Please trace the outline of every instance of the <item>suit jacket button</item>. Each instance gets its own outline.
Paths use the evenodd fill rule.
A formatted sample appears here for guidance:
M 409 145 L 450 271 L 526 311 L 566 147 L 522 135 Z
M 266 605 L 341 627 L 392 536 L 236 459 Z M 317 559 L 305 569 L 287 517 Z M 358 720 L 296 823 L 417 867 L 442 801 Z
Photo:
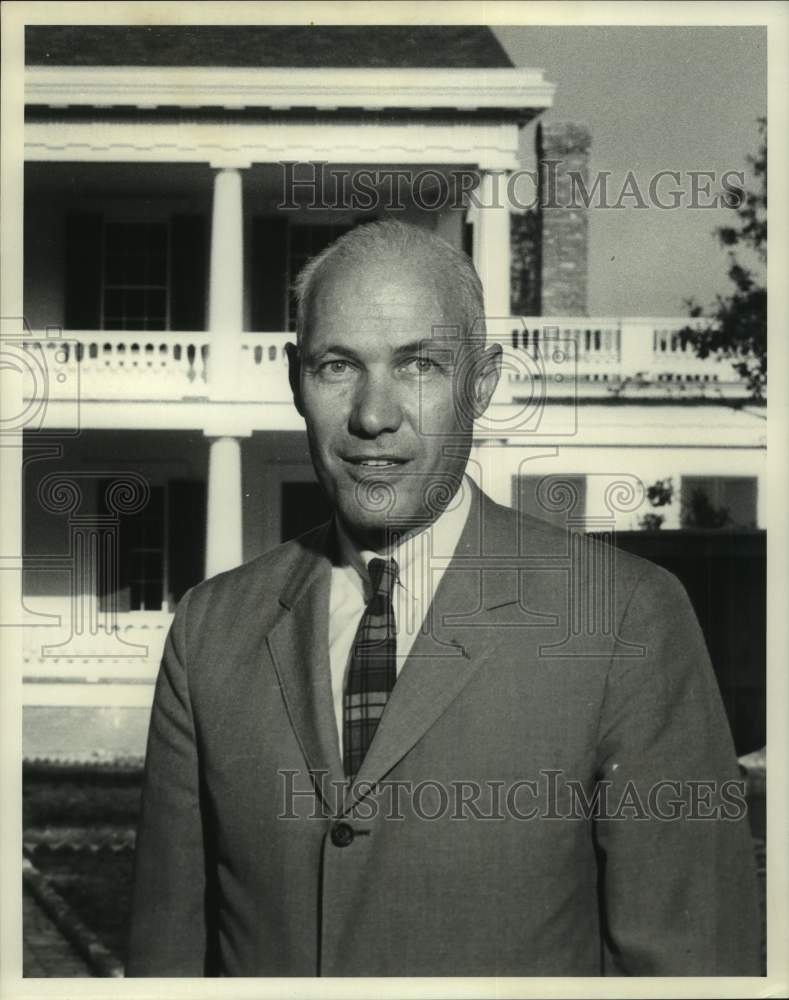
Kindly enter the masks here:
M 331 839 L 333 844 L 337 847 L 347 847 L 354 841 L 354 830 L 348 823 L 342 822 L 338 822 L 331 828 Z

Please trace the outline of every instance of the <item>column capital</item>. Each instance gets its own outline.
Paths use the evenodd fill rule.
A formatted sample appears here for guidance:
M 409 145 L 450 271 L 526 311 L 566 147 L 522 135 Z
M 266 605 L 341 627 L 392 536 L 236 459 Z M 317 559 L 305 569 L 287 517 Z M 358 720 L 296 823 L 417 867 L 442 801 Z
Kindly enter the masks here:
M 223 438 L 230 438 L 241 439 L 251 437 L 253 429 L 247 422 L 242 423 L 231 415 L 223 416 L 218 414 L 209 416 L 202 430 L 203 436 L 210 440 L 215 440 Z
M 240 158 L 234 153 L 228 153 L 217 157 L 209 162 L 210 168 L 216 170 L 246 170 L 251 168 L 252 164 L 251 160 Z

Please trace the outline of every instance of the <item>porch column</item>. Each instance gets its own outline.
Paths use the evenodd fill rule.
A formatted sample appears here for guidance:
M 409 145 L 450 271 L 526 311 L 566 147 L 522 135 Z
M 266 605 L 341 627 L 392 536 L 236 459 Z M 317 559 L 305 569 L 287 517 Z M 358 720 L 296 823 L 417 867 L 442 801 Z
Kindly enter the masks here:
M 242 172 L 250 163 L 221 162 L 210 164 L 215 169 L 211 237 L 209 293 L 209 320 L 210 346 L 208 368 L 209 394 L 213 403 L 231 402 L 237 399 L 243 317 L 243 223 Z M 242 517 L 241 438 L 232 416 L 219 407 L 220 415 L 211 417 L 213 426 L 204 428 L 209 441 L 209 454 L 205 573 L 207 577 L 239 565 L 242 561 Z
M 619 354 L 620 374 L 622 378 L 632 378 L 638 374 L 654 376 L 656 364 L 655 347 L 654 320 L 646 318 L 636 317 L 622 319 L 620 325 L 620 349 Z
M 476 196 L 480 206 L 475 208 L 470 221 L 474 222 L 473 256 L 484 290 L 486 317 L 491 318 L 509 317 L 511 311 L 510 300 L 510 218 L 506 187 L 506 171 L 483 170 Z
M 208 577 L 240 565 L 242 561 L 242 491 L 241 468 L 241 438 L 229 435 L 210 438 L 208 480 L 206 550 L 205 576 Z
M 243 218 L 241 166 L 226 166 L 212 164 L 217 170 L 214 182 L 211 240 L 209 293 L 209 329 L 210 333 L 209 378 L 210 395 L 213 400 L 230 400 L 234 398 L 240 360 L 241 333 L 243 318 Z

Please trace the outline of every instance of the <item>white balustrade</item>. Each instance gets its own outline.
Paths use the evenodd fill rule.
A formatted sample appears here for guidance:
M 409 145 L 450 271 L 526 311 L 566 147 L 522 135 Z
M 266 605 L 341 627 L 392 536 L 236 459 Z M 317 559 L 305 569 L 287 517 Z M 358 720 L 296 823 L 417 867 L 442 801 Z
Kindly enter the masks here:
M 25 341 L 25 349 L 41 368 L 50 399 L 69 398 L 76 383 L 81 400 L 166 400 L 206 396 L 207 364 L 210 336 L 206 333 L 154 332 L 64 331 L 61 337 L 35 337 Z M 30 376 L 25 394 L 31 394 L 36 389 Z
M 285 333 L 242 333 L 241 338 L 241 358 L 239 378 L 239 390 L 241 398 L 246 401 L 287 402 L 291 400 L 285 344 L 295 341 L 295 334 Z
M 697 356 L 688 337 L 679 333 L 685 328 L 702 329 L 710 322 L 702 318 L 622 318 L 524 317 L 513 320 L 511 338 L 506 350 L 516 355 L 520 352 L 529 357 L 533 374 L 545 380 L 552 393 L 566 392 L 568 379 L 575 387 L 575 391 L 618 391 L 629 386 L 664 391 L 669 388 L 689 390 L 710 388 L 745 391 L 743 384 L 730 362 L 712 357 L 702 359 Z M 517 374 L 511 381 L 524 381 Z
M 45 611 L 60 618 L 61 625 L 31 626 L 23 630 L 23 657 L 22 676 L 26 685 L 38 685 L 53 681 L 60 683 L 81 683 L 124 682 L 152 684 L 156 677 L 166 637 L 173 615 L 168 611 L 139 611 L 118 613 L 113 637 L 98 631 L 81 644 L 79 656 L 71 654 L 68 599 L 53 597 L 27 597 L 26 601 L 39 613 Z M 63 655 L 57 655 L 60 644 L 64 650 Z
M 716 384 L 739 381 L 729 362 L 719 362 L 714 359 L 698 357 L 687 336 L 679 334 L 683 327 L 690 326 L 695 329 L 702 329 L 707 325 L 705 321 L 692 320 L 679 324 L 675 320 L 672 324 L 664 320 L 656 320 L 653 327 L 652 356 L 651 373 L 661 382 Z
M 698 358 L 688 340 L 679 334 L 683 327 L 704 327 L 705 319 L 671 318 L 513 317 L 503 339 L 499 325 L 494 336 L 503 340 L 509 359 L 507 380 L 514 383 L 543 378 L 555 393 L 569 381 L 578 389 L 619 391 L 623 387 L 635 385 L 663 391 L 669 388 L 745 391 L 744 384 L 727 360 Z M 32 362 L 25 389 L 28 400 L 41 391 L 42 379 L 52 400 L 72 398 L 76 376 L 81 401 L 185 401 L 210 398 L 210 332 L 142 332 L 64 331 L 62 337 L 31 336 L 25 343 Z M 285 344 L 295 339 L 294 333 L 242 333 L 238 337 L 239 360 L 234 401 L 246 403 L 286 403 L 290 401 Z

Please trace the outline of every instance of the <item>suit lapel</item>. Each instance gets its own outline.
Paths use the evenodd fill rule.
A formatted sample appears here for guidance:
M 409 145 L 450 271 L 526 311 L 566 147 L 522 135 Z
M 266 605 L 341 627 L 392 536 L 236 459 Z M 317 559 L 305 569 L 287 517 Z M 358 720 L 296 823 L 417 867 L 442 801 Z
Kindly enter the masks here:
M 331 580 L 331 564 L 326 552 L 328 527 L 317 547 L 323 551 L 308 551 L 302 566 L 280 596 L 283 611 L 267 636 L 269 651 L 281 686 L 292 725 L 319 793 L 330 812 L 335 813 L 338 803 L 336 791 L 345 781 L 340 755 L 337 728 L 332 699 L 328 638 L 329 601 Z
M 474 487 L 471 508 L 453 559 L 442 578 L 422 630 L 418 636 L 396 683 L 373 741 L 357 775 L 357 789 L 352 789 L 346 801 L 346 811 L 363 796 L 365 786 L 373 786 L 421 739 L 494 652 L 503 637 L 502 630 L 486 626 L 486 610 L 516 603 L 517 595 L 513 596 L 512 581 L 494 575 L 482 585 L 483 526 L 485 499 Z M 459 625 L 458 617 L 466 617 L 466 627 Z M 461 608 L 467 615 L 457 615 Z
M 508 630 L 497 625 L 496 611 L 519 602 L 517 572 L 502 572 L 491 559 L 498 552 L 517 552 L 516 538 L 495 529 L 494 505 L 473 486 L 471 508 L 453 559 L 443 576 L 422 629 L 399 676 L 374 739 L 358 773 L 355 787 L 346 793 L 345 812 L 363 796 L 364 789 L 379 782 L 431 728 L 506 638 Z M 282 689 L 291 722 L 318 791 L 330 814 L 338 811 L 337 791 L 345 782 L 331 692 L 331 676 L 328 641 L 331 576 L 331 530 L 329 524 L 308 550 L 280 597 L 281 613 L 268 634 L 268 647 Z

